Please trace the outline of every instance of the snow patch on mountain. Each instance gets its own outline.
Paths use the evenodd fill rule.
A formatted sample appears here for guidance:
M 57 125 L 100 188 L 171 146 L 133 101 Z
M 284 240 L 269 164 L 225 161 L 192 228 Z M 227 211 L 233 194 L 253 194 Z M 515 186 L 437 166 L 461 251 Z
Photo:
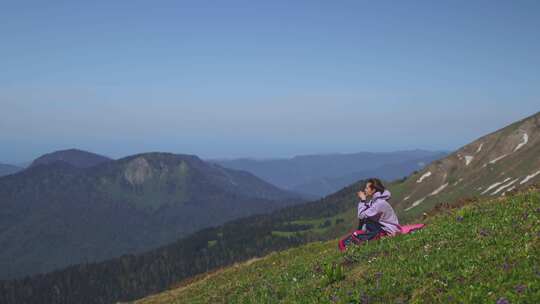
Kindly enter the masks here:
M 463 178 L 458 179 L 460 180 L 455 181 L 452 185 L 452 186 L 456 186 L 457 184 L 463 181 Z
M 488 162 L 491 164 L 494 164 L 508 155 L 509 154 L 504 154 L 500 156 Z
M 407 211 L 417 206 L 423 202 L 423 201 L 429 197 L 439 194 L 442 191 L 448 186 L 448 183 L 445 183 L 425 197 L 416 201 L 411 204 L 412 205 L 404 210 Z
M 418 200 L 414 202 L 413 203 L 410 207 L 406 208 L 405 211 L 408 211 L 413 208 L 417 206 L 423 202 L 427 197 L 425 197 L 423 198 Z
M 532 174 L 525 177 L 520 183 L 520 185 L 527 183 L 529 181 L 535 177 L 540 174 L 540 170 Z
M 513 186 L 504 191 L 501 195 L 505 195 L 506 193 L 515 189 L 516 187 L 517 186 Z
M 420 177 L 417 181 L 417 183 L 421 183 L 424 179 L 432 175 L 431 171 L 429 171 L 427 172 Z
M 484 143 L 481 143 L 478 148 L 476 152 L 477 153 L 481 152 L 481 151 L 483 147 Z
M 519 178 L 516 178 L 516 179 L 508 183 L 503 185 L 497 189 L 497 190 L 492 193 L 491 194 L 491 195 L 495 195 L 501 191 L 501 190 L 505 190 L 504 189 L 509 187 L 519 180 Z
M 446 188 L 448 185 L 448 183 L 446 183 L 440 186 L 440 187 L 436 189 L 431 193 L 430 194 L 429 196 L 433 196 L 436 195 Z
M 528 140 L 529 138 L 527 133 L 524 133 L 523 135 L 522 142 L 518 144 L 514 150 L 514 152 L 518 151 L 519 149 L 528 143 Z
M 466 155 L 465 158 L 465 165 L 467 166 L 471 163 L 474 158 L 474 156 Z
M 496 187 L 509 181 L 512 178 L 506 178 L 505 180 L 501 182 L 497 182 L 491 185 L 481 193 L 482 195 L 485 194 Z

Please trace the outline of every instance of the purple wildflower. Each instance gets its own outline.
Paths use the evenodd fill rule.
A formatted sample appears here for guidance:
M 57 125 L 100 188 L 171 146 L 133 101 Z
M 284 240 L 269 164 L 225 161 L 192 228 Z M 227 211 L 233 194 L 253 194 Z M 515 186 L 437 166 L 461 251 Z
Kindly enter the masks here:
M 510 304 L 510 303 L 506 298 L 502 297 L 498 299 L 496 303 L 497 304 Z
M 521 284 L 519 286 L 518 284 L 515 288 L 515 291 L 520 294 L 524 292 L 525 291 L 527 287 L 525 285 Z
M 479 232 L 480 235 L 484 237 L 488 236 L 489 234 L 487 230 L 485 229 L 481 229 Z

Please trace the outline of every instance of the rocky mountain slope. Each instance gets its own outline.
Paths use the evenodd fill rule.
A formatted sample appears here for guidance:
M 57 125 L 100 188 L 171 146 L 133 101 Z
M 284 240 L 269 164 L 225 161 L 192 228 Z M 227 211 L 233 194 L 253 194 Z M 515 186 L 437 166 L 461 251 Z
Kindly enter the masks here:
M 393 185 L 395 206 L 404 218 L 410 218 L 429 210 L 439 203 L 449 203 L 461 197 L 490 196 L 500 196 L 510 191 L 531 184 L 540 180 L 540 112 L 480 138 L 462 147 L 445 158 L 435 161 L 403 182 Z

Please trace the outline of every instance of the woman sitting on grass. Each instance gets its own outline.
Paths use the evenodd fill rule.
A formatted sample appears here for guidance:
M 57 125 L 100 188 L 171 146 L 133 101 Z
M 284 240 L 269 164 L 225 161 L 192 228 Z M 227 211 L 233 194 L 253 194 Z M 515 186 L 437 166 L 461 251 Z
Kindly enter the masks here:
M 370 240 L 382 232 L 389 235 L 394 235 L 401 231 L 397 216 L 388 201 L 392 194 L 387 190 L 379 179 L 375 178 L 371 178 L 366 183 L 364 191 L 359 191 L 357 194 L 360 199 L 358 206 L 359 230 L 363 230 L 366 232 L 355 236 L 360 240 Z M 368 197 L 372 198 L 368 202 Z M 364 229 L 361 228 L 365 225 Z
M 358 204 L 358 213 L 359 225 L 358 230 L 343 239 L 339 241 L 339 249 L 343 252 L 350 243 L 360 244 L 365 241 L 374 239 L 384 235 L 389 235 L 393 236 L 397 233 L 401 232 L 401 227 L 399 224 L 398 219 L 392 207 L 388 202 L 391 196 L 390 192 L 386 190 L 381 181 L 376 178 L 372 178 L 367 181 L 364 190 L 357 193 L 360 200 Z M 370 200 L 366 199 L 370 196 Z

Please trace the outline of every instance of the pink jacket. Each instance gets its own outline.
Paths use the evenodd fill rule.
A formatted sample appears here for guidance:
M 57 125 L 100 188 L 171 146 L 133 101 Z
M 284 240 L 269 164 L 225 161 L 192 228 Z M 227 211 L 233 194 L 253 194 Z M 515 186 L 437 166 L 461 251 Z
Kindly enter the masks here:
M 391 193 L 386 189 L 382 194 L 380 192 L 376 192 L 373 196 L 371 200 L 367 201 L 360 201 L 358 204 L 358 218 L 363 219 L 370 218 L 380 223 L 384 227 L 382 227 L 385 232 L 391 235 L 401 232 L 401 227 L 399 224 L 397 216 L 388 201 L 391 197 Z

